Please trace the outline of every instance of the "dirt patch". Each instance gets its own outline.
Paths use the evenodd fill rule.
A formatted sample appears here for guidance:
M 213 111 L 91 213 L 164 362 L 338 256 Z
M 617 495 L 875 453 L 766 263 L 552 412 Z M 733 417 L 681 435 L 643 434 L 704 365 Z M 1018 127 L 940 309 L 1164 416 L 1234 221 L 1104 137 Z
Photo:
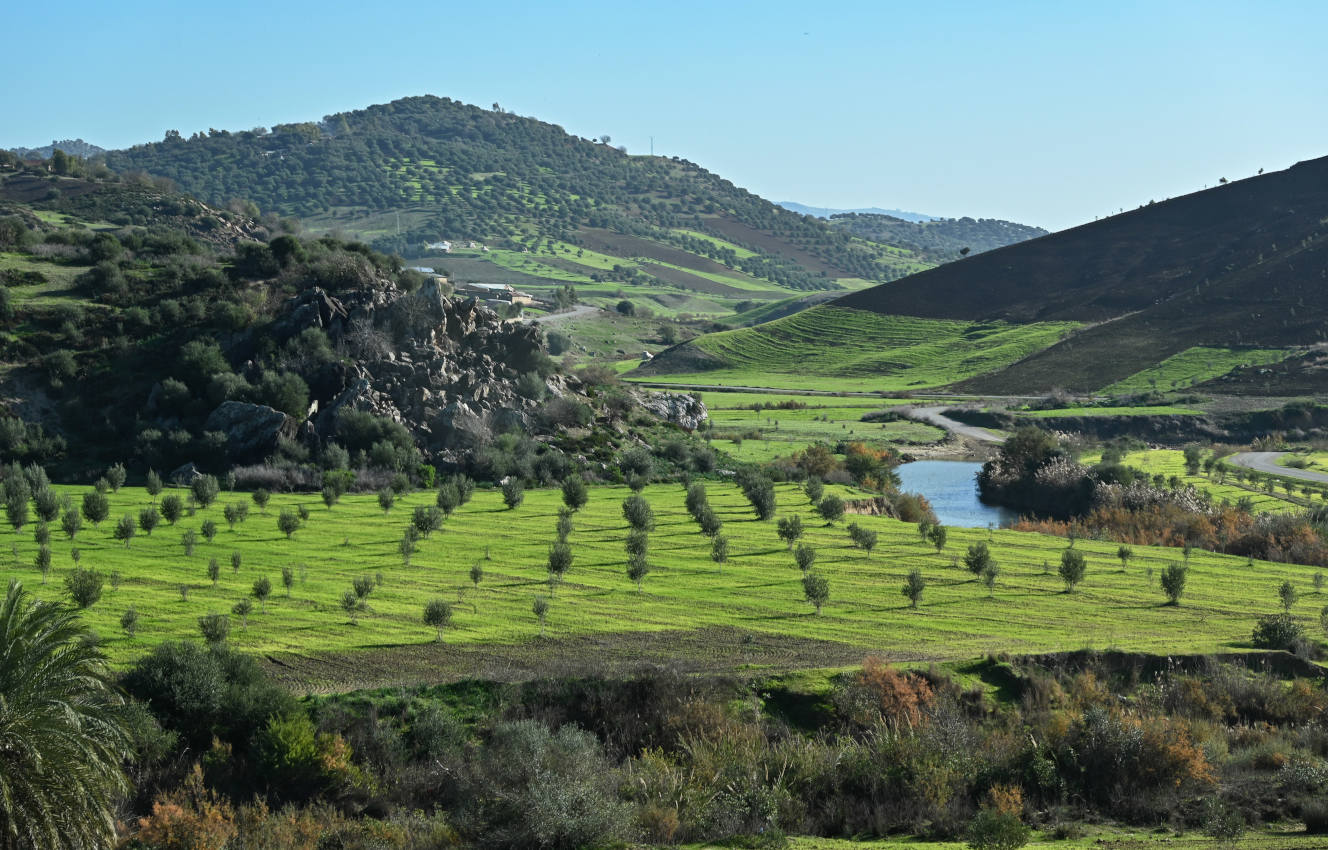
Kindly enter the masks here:
M 786 241 L 738 221 L 726 218 L 717 218 L 707 221 L 707 225 L 732 241 L 750 248 L 757 249 L 792 260 L 813 273 L 824 272 L 831 277 L 856 277 L 856 272 L 839 267 L 798 248 Z
M 749 291 L 726 285 L 686 272 L 653 263 L 641 263 L 644 271 L 678 287 L 708 294 L 736 297 L 749 297 L 754 295 Z M 759 293 L 755 295 L 764 295 L 766 293 Z
M 686 674 L 724 674 L 756 668 L 786 670 L 855 665 L 871 654 L 896 660 L 917 660 L 922 656 L 814 639 L 771 635 L 732 628 L 597 634 L 555 639 L 534 639 L 514 644 L 465 645 L 425 644 L 377 648 L 353 653 L 323 653 L 317 654 L 273 653 L 263 659 L 271 675 L 294 691 L 305 693 L 332 693 L 358 689 L 476 679 L 512 682 L 543 678 L 582 677 L 592 675 L 619 677 L 650 668 L 665 666 Z

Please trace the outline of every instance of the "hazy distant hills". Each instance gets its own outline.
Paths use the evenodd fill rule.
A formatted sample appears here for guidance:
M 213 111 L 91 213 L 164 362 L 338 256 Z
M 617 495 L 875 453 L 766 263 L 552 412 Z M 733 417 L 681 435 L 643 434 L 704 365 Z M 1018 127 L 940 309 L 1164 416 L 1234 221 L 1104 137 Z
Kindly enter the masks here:
M 49 145 L 37 148 L 13 148 L 12 152 L 25 159 L 49 159 L 57 148 L 67 154 L 87 158 L 106 153 L 106 149 L 79 139 L 70 140 L 54 141 Z
M 874 207 L 866 208 L 844 209 L 817 207 L 807 205 L 793 201 L 777 201 L 779 206 L 797 213 L 827 219 L 833 216 L 851 213 L 870 215 L 881 215 L 890 216 L 912 222 L 923 222 L 933 220 L 936 216 L 893 209 L 886 209 Z

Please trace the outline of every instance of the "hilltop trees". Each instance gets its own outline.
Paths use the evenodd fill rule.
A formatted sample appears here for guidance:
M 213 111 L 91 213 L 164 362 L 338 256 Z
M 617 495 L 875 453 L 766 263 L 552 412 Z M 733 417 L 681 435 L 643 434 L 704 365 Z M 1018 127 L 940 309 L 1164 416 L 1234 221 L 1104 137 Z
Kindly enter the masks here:
M 0 705 L 4 706 L 0 727 L 8 744 L 0 761 L 0 822 L 5 832 L 0 842 L 4 847 L 56 850 L 72 847 L 101 847 L 113 844 L 116 801 L 130 789 L 122 767 L 131 756 L 121 698 L 102 657 L 77 617 L 62 605 L 38 604 L 12 580 L 0 608 L 0 656 L 6 660 L 0 678 Z M 135 617 L 125 630 L 132 635 Z

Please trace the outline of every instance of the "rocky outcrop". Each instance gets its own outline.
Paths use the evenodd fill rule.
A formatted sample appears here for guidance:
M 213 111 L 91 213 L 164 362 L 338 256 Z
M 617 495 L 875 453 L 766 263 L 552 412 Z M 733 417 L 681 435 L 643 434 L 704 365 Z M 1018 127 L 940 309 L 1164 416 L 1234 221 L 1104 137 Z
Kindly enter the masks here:
M 246 462 L 260 460 L 274 450 L 280 436 L 293 436 L 296 432 L 296 422 L 286 414 L 268 406 L 230 400 L 222 403 L 209 415 L 204 426 L 207 431 L 219 432 L 225 435 L 227 453 L 233 462 Z
M 441 284 L 431 280 L 410 294 L 389 285 L 372 292 L 342 293 L 338 299 L 315 287 L 290 299 L 267 333 L 280 343 L 314 327 L 322 330 L 354 360 L 323 364 L 303 376 L 310 390 L 310 416 L 305 426 L 296 429 L 317 444 L 335 440 L 338 418 L 346 410 L 362 410 L 402 423 L 434 462 L 452 463 L 486 443 L 498 431 L 528 428 L 538 420 L 539 401 L 516 392 L 520 376 L 539 369 L 543 358 L 544 336 L 538 325 L 508 322 L 473 299 L 450 298 Z M 555 375 L 544 381 L 548 396 L 576 395 L 580 384 L 573 378 Z M 685 410 L 675 404 L 668 407 L 684 421 L 689 421 Z
M 700 397 L 688 394 L 657 392 L 637 393 L 638 402 L 648 411 L 667 422 L 677 425 L 690 432 L 696 430 L 708 417 L 708 411 Z

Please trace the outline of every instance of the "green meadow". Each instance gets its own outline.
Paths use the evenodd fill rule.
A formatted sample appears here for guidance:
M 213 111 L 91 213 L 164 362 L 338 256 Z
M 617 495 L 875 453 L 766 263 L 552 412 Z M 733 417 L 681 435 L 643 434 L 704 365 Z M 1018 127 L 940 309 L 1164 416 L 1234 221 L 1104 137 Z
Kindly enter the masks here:
M 814 443 L 834 444 L 846 440 L 904 447 L 942 442 L 947 436 L 943 429 L 910 420 L 863 422 L 862 417 L 871 412 L 907 404 L 907 400 L 874 398 L 715 392 L 699 392 L 709 411 L 712 431 L 707 434 L 713 445 L 743 462 L 763 462 L 792 455 Z M 753 409 L 753 405 L 775 405 L 792 401 L 806 407 L 791 409 Z
M 455 619 L 444 635 L 447 647 L 540 647 L 540 629 L 530 607 L 537 594 L 550 598 L 544 642 L 573 639 L 622 640 L 626 635 L 727 629 L 771 639 L 822 643 L 841 664 L 845 652 L 877 652 L 902 661 L 967 658 L 993 651 L 1036 652 L 1086 647 L 1162 652 L 1206 652 L 1247 646 L 1255 614 L 1276 610 L 1278 584 L 1287 579 L 1303 589 L 1295 614 L 1311 619 L 1327 601 L 1311 591 L 1312 568 L 1194 552 L 1183 605 L 1168 608 L 1156 583 L 1162 567 L 1181 559 L 1179 550 L 1139 546 L 1123 571 L 1113 542 L 1077 541 L 1088 560 L 1087 579 L 1070 594 L 1055 573 L 1065 539 L 1005 530 L 953 529 L 942 553 L 919 541 L 915 526 L 884 517 L 852 516 L 831 526 L 814 514 L 805 496 L 794 485 L 778 485 L 778 516 L 800 516 L 819 571 L 830 582 L 830 599 L 819 617 L 803 598 L 799 572 L 773 521 L 759 521 L 736 486 L 712 482 L 709 495 L 730 543 L 730 560 L 721 566 L 710 560 L 710 542 L 685 512 L 681 485 L 656 485 L 645 489 L 658 523 L 650 538 L 650 572 L 640 593 L 625 573 L 623 487 L 595 486 L 570 535 L 575 561 L 562 583 L 551 590 L 545 565 L 561 500 L 557 490 L 531 490 L 517 509 L 508 511 L 496 491 L 479 490 L 403 563 L 397 547 L 413 506 L 434 503 L 432 491 L 404 496 L 386 516 L 372 495 L 348 495 L 329 511 L 315 495 L 275 495 L 265 514 L 252 507 L 248 520 L 230 531 L 221 515 L 224 503 L 250 499 L 246 493 L 223 493 L 215 505 L 124 545 L 111 538 L 116 518 L 151 504 L 146 491 L 128 487 L 111 496 L 111 519 L 82 531 L 72 543 L 52 527 L 53 568 L 45 585 L 34 565 L 33 528 L 0 531 L 0 576 L 20 579 L 40 597 L 59 598 L 77 546 L 82 564 L 108 577 L 101 600 L 84 613 L 114 662 L 122 666 L 161 640 L 199 639 L 198 617 L 226 612 L 264 576 L 272 582 L 272 596 L 248 617 L 247 627 L 232 616 L 231 643 L 279 663 L 295 664 L 328 656 L 353 666 L 374 665 L 380 651 L 433 644 L 436 635 L 420 621 L 425 602 L 438 597 L 454 603 Z M 958 561 L 968 545 L 988 540 L 1001 571 L 993 595 Z M 356 577 L 381 579 L 355 624 L 338 603 Z M 845 527 L 850 519 L 879 532 L 879 545 L 871 555 L 850 546 Z M 299 504 L 309 507 L 310 519 L 288 540 L 277 528 L 278 511 Z M 911 610 L 900 590 L 908 570 L 920 568 L 928 583 L 920 608 Z M 220 527 L 213 543 L 199 539 L 193 556 L 185 555 L 181 536 L 210 518 Z M 117 624 L 131 604 L 141 615 L 137 637 L 126 637 Z M 207 565 L 215 556 L 221 568 L 216 588 L 208 579 Z M 282 566 L 295 573 L 289 598 L 281 583 Z M 468 575 L 477 562 L 485 572 L 477 590 Z M 238 572 L 230 566 L 234 551 L 242 556 Z M 77 501 L 82 490 L 63 486 Z
M 1000 368 L 1055 343 L 1063 333 L 1075 327 L 1075 323 L 1043 323 L 1016 325 L 890 316 L 849 308 L 819 306 L 755 327 L 738 329 L 701 336 L 692 344 L 717 360 L 716 368 L 698 373 L 651 376 L 653 381 L 821 390 L 891 391 L 940 386 Z
M 1235 349 L 1198 346 L 1189 348 L 1127 378 L 1102 388 L 1099 392 L 1110 395 L 1122 395 L 1148 392 L 1152 390 L 1164 391 L 1186 387 L 1219 377 L 1239 367 L 1277 363 L 1294 353 L 1286 349 Z

